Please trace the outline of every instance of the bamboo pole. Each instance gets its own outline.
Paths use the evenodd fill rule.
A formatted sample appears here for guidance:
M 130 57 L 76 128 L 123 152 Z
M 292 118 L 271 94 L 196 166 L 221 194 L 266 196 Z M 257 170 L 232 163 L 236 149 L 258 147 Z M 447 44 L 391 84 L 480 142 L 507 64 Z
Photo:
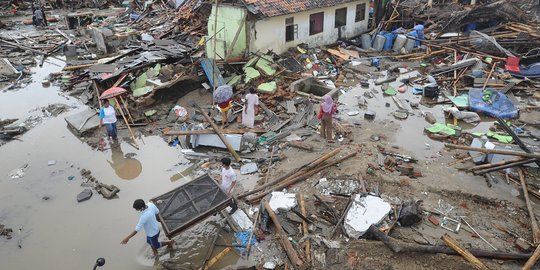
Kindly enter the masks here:
M 138 149 L 138 144 L 133 132 L 129 124 L 127 119 L 126 118 L 124 113 L 120 106 L 117 98 L 115 97 L 114 96 L 115 104 L 120 112 L 128 129 L 130 133 L 136 148 Z
M 527 186 L 525 180 L 522 169 L 519 169 L 518 172 L 520 180 L 524 195 L 525 200 L 529 214 L 531 223 L 531 226 L 533 234 L 533 243 L 536 245 L 540 244 L 540 230 L 538 226 L 530 200 L 528 194 Z
M 214 37 L 213 42 L 213 48 L 214 52 L 213 57 L 213 93 L 215 93 L 216 89 L 216 70 L 217 62 L 216 58 L 217 52 L 216 44 L 217 38 L 217 33 Z M 214 32 L 218 31 L 217 30 L 218 12 L 218 0 L 215 0 L 215 9 L 214 28 Z M 214 99 L 213 101 L 213 106 L 214 104 Z
M 129 110 L 126 103 L 125 102 L 122 96 L 119 96 L 120 99 L 128 115 L 129 119 L 130 120 L 133 125 L 134 123 L 134 122 Z
M 493 163 L 489 163 L 472 167 L 473 168 L 468 169 L 468 171 L 475 171 L 499 166 L 524 160 L 523 158 L 519 157 L 520 158 L 516 158 L 507 160 L 503 160 L 499 162 Z
M 525 159 L 518 161 L 514 161 L 513 163 L 509 163 L 502 165 L 497 166 L 488 168 L 486 169 L 475 171 L 474 172 L 475 175 L 482 175 L 488 173 L 505 169 L 514 167 L 531 163 L 533 163 L 538 159 Z
M 263 190 L 266 188 L 276 184 L 285 180 L 302 174 L 305 170 L 309 170 L 314 168 L 323 162 L 330 158 L 334 156 L 341 151 L 341 148 L 337 148 L 332 151 L 310 162 L 295 170 L 291 170 L 289 173 L 261 186 L 250 191 L 243 193 L 236 198 L 243 198 L 247 196 Z
M 219 260 L 231 251 L 232 251 L 232 247 L 227 247 L 217 255 L 210 260 L 204 268 L 201 269 L 203 270 L 207 270 L 209 269 Z
M 321 167 L 319 167 L 313 170 L 308 171 L 305 173 L 298 176 L 285 181 L 276 186 L 271 189 L 250 197 L 246 199 L 251 202 L 254 202 L 261 199 L 267 194 L 273 191 L 282 189 L 298 182 L 306 179 L 319 172 L 332 166 L 336 165 L 349 158 L 356 156 L 357 152 L 353 152 L 344 157 L 334 161 Z
M 288 239 L 287 235 L 281 225 L 276 215 L 270 206 L 267 200 L 263 200 L 262 202 L 276 228 L 276 233 L 279 241 L 286 253 L 291 262 L 297 267 L 302 266 L 303 262 L 299 257 L 297 252 Z
M 498 154 L 505 155 L 518 156 L 527 158 L 531 158 L 540 159 L 540 153 L 529 153 L 512 151 L 502 150 L 493 149 L 477 148 L 467 146 L 451 144 L 446 143 L 445 146 L 446 147 L 453 149 L 458 149 L 472 151 L 485 153 L 492 154 Z
M 461 246 L 459 244 L 457 241 L 447 234 L 446 234 L 441 237 L 441 238 L 447 246 L 451 247 L 453 249 L 462 256 L 470 263 L 471 263 L 474 268 L 480 270 L 489 270 L 489 268 L 471 253 L 467 250 Z

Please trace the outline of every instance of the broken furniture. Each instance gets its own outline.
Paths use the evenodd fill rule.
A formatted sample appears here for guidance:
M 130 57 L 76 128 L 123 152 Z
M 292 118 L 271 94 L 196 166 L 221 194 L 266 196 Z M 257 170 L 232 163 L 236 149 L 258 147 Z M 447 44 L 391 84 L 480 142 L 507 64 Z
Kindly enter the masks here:
M 167 237 L 170 238 L 178 234 L 233 203 L 232 198 L 222 191 L 217 183 L 207 174 L 205 174 L 195 179 L 190 182 L 164 194 L 150 200 L 156 204 L 160 212 L 158 216 Z

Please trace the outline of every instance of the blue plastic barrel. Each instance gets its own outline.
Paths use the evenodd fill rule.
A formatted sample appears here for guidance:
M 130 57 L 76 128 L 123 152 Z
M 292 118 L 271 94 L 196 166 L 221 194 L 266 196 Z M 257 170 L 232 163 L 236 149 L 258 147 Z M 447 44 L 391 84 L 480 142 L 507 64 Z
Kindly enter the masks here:
M 395 39 L 396 35 L 392 33 L 385 33 L 384 35 L 386 38 L 383 48 L 384 52 L 385 51 L 391 50 Z

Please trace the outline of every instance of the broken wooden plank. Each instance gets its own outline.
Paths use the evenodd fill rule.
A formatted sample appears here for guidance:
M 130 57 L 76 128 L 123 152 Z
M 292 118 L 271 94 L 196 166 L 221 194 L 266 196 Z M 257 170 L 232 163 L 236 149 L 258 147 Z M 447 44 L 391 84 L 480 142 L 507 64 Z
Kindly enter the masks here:
M 467 250 L 461 246 L 460 246 L 458 242 L 447 234 L 445 233 L 441 238 L 444 242 L 447 245 L 453 249 L 462 256 L 470 263 L 471 263 L 474 268 L 480 270 L 489 270 L 489 268 L 471 253 Z
M 263 200 L 262 202 L 269 215 L 273 222 L 276 228 L 276 232 L 278 239 L 285 251 L 288 257 L 293 264 L 297 267 L 303 266 L 303 261 L 300 259 L 298 254 L 295 249 L 290 242 L 287 235 L 283 229 L 276 215 L 270 206 L 267 200 Z

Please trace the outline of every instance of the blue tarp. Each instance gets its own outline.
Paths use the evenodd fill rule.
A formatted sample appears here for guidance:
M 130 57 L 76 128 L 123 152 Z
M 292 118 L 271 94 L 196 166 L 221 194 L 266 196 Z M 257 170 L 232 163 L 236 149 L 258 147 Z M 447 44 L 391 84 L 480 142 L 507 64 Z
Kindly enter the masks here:
M 234 241 L 233 245 L 240 245 L 245 246 L 243 247 L 235 247 L 236 250 L 240 252 L 244 252 L 246 249 L 245 247 L 247 247 L 251 232 L 238 232 L 234 234 L 235 238 L 235 243 Z M 253 235 L 251 238 L 251 245 L 257 244 L 256 243 L 256 237 Z
M 519 112 L 518 108 L 514 106 L 504 93 L 489 88 L 485 90 L 479 89 L 471 89 L 469 92 L 469 110 L 477 112 L 482 113 L 486 115 L 494 117 L 509 118 L 517 118 Z

